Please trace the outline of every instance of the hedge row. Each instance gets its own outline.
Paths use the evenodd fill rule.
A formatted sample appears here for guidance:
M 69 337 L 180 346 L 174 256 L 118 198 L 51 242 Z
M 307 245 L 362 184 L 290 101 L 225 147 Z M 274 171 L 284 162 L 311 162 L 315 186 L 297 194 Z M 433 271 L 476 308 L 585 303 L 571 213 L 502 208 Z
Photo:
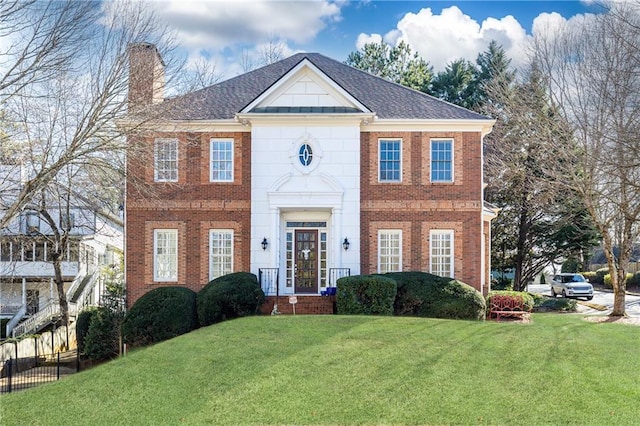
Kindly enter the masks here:
M 611 288 L 611 277 L 608 268 L 601 268 L 594 272 L 594 271 L 583 272 L 582 274 L 590 283 L 599 285 Z M 635 274 L 629 273 L 626 274 L 626 286 L 640 286 L 640 272 L 636 272 Z
M 338 314 L 370 314 L 430 317 L 437 318 L 483 320 L 485 316 L 486 305 L 483 296 L 476 290 L 470 286 L 454 279 L 442 277 L 423 272 L 398 272 L 381 275 L 372 275 L 345 277 L 338 280 L 337 301 L 337 308 Z
M 142 346 L 166 340 L 191 331 L 201 326 L 205 326 L 229 319 L 256 314 L 266 298 L 254 274 L 243 272 L 237 272 L 214 279 L 197 293 L 185 287 L 163 287 L 152 290 L 138 299 L 127 313 L 122 326 L 123 341 L 132 346 Z

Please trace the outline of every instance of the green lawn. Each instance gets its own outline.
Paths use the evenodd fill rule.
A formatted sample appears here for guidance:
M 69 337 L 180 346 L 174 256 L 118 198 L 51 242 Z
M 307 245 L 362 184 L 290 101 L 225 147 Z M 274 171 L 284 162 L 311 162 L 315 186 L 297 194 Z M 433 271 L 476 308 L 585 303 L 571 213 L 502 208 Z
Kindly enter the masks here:
M 123 358 L 38 388 L 0 397 L 0 423 L 4 425 L 257 424 L 489 424 L 511 425 L 566 424 L 640 424 L 640 327 L 624 325 L 584 322 L 579 315 L 535 314 L 532 324 L 460 321 L 389 317 L 307 316 L 254 317 L 235 320 L 208 327 L 146 349 L 135 351 Z

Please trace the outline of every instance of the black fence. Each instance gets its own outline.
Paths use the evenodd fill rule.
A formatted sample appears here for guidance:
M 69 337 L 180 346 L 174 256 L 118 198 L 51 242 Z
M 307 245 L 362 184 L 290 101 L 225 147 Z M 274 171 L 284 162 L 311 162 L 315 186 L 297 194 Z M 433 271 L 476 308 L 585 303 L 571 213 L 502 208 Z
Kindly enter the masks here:
M 259 268 L 259 281 L 262 289 L 265 295 L 271 295 L 275 294 L 277 297 L 279 294 L 279 285 L 278 268 Z
M 43 383 L 59 380 L 62 375 L 77 372 L 79 368 L 79 363 L 76 355 L 70 356 L 66 355 L 62 357 L 59 351 L 53 359 L 47 359 L 43 357 L 36 356 L 27 358 L 10 359 L 4 362 L 0 371 L 0 393 L 7 393 L 27 389 Z

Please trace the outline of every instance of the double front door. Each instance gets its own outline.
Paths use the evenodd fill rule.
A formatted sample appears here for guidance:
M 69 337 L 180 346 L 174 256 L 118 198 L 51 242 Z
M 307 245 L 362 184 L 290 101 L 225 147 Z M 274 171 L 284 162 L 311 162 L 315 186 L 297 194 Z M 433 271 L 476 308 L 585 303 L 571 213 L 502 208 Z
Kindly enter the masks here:
M 295 262 L 294 266 L 295 284 L 295 293 L 307 293 L 318 294 L 319 251 L 318 236 L 318 230 L 294 230 L 295 239 L 294 256 Z

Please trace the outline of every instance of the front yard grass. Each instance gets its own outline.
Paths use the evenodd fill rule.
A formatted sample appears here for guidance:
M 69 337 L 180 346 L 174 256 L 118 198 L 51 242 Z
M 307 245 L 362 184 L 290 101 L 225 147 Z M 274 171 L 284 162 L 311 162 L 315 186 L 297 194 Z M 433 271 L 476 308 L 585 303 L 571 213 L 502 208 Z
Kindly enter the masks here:
M 54 383 L 0 397 L 0 422 L 4 425 L 105 424 L 359 424 L 637 424 L 640 411 L 640 387 L 637 380 L 640 369 L 640 328 L 626 325 L 590 323 L 573 314 L 533 314 L 532 324 L 459 321 L 416 318 L 345 316 L 303 316 L 251 317 L 220 323 L 132 353 L 127 356 Z

